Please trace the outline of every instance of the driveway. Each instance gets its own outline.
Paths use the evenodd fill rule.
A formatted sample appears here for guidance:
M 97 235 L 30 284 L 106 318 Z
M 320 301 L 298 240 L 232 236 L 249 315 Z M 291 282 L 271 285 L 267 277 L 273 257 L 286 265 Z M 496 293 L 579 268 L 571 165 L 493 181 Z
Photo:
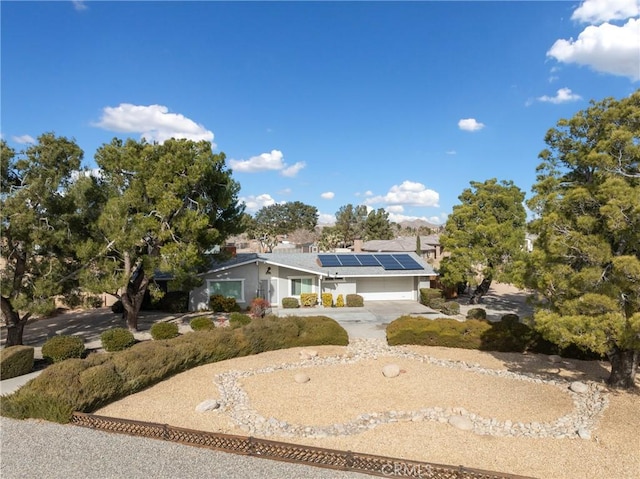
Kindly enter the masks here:
M 292 315 L 301 316 L 316 316 L 320 315 L 329 317 L 337 321 L 348 333 L 350 339 L 365 338 L 386 339 L 386 328 L 389 323 L 403 315 L 415 315 L 441 317 L 442 314 L 415 301 L 403 300 L 405 301 L 371 301 L 365 302 L 364 307 L 344 307 L 338 308 L 334 307 L 328 308 L 323 307 L 288 309 L 279 308 L 273 310 L 275 314 L 281 317 Z

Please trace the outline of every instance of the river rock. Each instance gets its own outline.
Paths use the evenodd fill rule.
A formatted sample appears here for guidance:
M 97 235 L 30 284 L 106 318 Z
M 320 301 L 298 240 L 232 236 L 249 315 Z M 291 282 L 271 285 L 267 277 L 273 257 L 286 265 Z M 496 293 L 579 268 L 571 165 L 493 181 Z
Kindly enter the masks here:
M 551 363 L 555 364 L 563 362 L 561 356 L 557 355 L 549 355 L 548 357 L 548 361 Z
M 304 360 L 314 358 L 318 356 L 318 352 L 315 350 L 301 350 L 299 354 L 300 358 Z
M 473 425 L 472 421 L 468 418 L 464 416 L 451 416 L 448 421 L 450 425 L 460 430 L 468 431 L 473 429 Z
M 580 393 L 584 393 L 588 392 L 589 388 L 586 384 L 579 381 L 575 381 L 570 384 L 570 388 L 573 392 Z
M 382 373 L 385 377 L 390 378 L 397 377 L 400 373 L 400 367 L 396 364 L 386 364 L 382 369 Z
M 303 373 L 297 373 L 294 377 L 295 382 L 301 384 L 306 383 L 306 382 L 310 381 L 310 377 L 307 374 Z
M 217 400 L 213 399 L 209 399 L 204 401 L 199 404 L 195 407 L 196 412 L 204 412 L 214 410 L 219 408 L 220 404 Z

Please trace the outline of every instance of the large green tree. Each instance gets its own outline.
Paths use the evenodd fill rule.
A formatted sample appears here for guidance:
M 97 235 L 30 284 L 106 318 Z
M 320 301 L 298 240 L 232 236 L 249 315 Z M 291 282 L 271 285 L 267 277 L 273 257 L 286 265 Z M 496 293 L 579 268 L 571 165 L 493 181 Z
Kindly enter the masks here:
M 535 315 L 536 327 L 550 340 L 561 345 L 573 343 L 608 356 L 611 363 L 610 385 L 625 388 L 633 387 L 640 356 L 640 90 L 632 95 L 619 101 L 610 98 L 598 102 L 592 101 L 589 107 L 569 119 L 562 119 L 546 134 L 545 141 L 548 147 L 540 153 L 541 162 L 529 206 L 536 215 L 531 228 L 538 236 L 533 250 L 526 282 L 545 299 Z
M 77 285 L 75 272 L 79 266 L 74 255 L 73 246 L 82 239 L 83 223 L 70 190 L 73 184 L 74 173 L 79 170 L 84 153 L 73 140 L 47 133 L 40 136 L 35 143 L 18 154 L 2 140 L 0 145 L 1 169 L 1 186 L 0 201 L 1 229 L 0 248 L 2 260 L 0 271 L 0 310 L 7 329 L 6 346 L 22 344 L 24 327 L 28 320 L 34 315 L 47 313 L 54 309 L 54 296 L 70 293 Z
M 372 240 L 389 240 L 394 238 L 393 230 L 389 218 L 389 213 L 382 208 L 375 210 L 371 210 L 368 214 L 365 221 L 364 228 L 363 240 L 367 241 Z
M 368 214 L 367 207 L 364 205 L 353 206 L 351 203 L 346 205 L 341 206 L 336 214 L 336 222 L 333 228 L 333 232 L 339 236 L 342 247 L 348 247 L 353 245 L 355 239 L 360 239 L 364 238 L 366 221 Z
M 440 242 L 449 255 L 442 260 L 440 273 L 444 284 L 453 287 L 463 283 L 477 285 L 470 299 L 471 304 L 477 304 L 488 291 L 493 280 L 502 281 L 512 281 L 514 273 L 521 266 L 525 236 L 526 211 L 523 204 L 525 195 L 512 181 L 500 181 L 492 178 L 482 183 L 471 181 L 471 188 L 465 189 L 459 197 L 460 203 L 453 207 L 452 213 L 448 218 Z
M 96 184 L 106 195 L 107 199 L 95 224 L 92 239 L 80 246 L 80 254 L 91 266 L 83 270 L 82 285 L 94 291 L 109 291 L 119 296 L 123 304 L 128 328 L 136 331 L 138 314 L 146 291 L 151 287 L 152 292 L 160 294 L 153 280 L 156 272 L 169 272 L 175 284 L 187 289 L 198 282 L 197 273 L 205 267 L 211 250 L 214 246 L 224 244 L 227 237 L 242 231 L 243 206 L 238 203 L 239 184 L 232 179 L 231 172 L 226 166 L 224 154 L 213 154 L 210 142 L 170 139 L 161 144 L 116 139 L 98 149 L 95 158 L 100 170 Z
M 250 237 L 259 240 L 264 250 L 271 251 L 278 241 L 279 237 L 293 233 L 299 230 L 313 232 L 316 226 L 318 219 L 318 212 L 316 207 L 305 204 L 299 201 L 270 205 L 262 208 L 256 213 L 247 231 Z

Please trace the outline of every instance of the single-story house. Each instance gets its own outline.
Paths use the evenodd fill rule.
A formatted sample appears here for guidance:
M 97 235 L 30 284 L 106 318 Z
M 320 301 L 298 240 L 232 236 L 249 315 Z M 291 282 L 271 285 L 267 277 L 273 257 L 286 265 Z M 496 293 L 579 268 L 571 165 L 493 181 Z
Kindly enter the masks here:
M 274 308 L 281 306 L 283 297 L 300 297 L 300 293 L 318 293 L 319 301 L 322 293 L 332 293 L 334 302 L 339 294 L 360 294 L 365 301 L 388 300 L 419 300 L 419 289 L 428 287 L 438 278 L 432 267 L 414 252 L 402 253 L 239 253 L 227 261 L 212 264 L 210 269 L 202 274 L 203 284 L 190 292 L 189 309 L 194 311 L 207 309 L 210 295 L 217 294 L 235 298 L 240 307 L 248 307 L 255 297 L 266 298 Z
M 417 244 L 417 240 L 416 236 L 406 236 L 388 240 L 372 240 L 361 242 L 356 241 L 354 245 L 354 251 L 371 252 L 409 252 L 416 251 Z M 441 257 L 444 252 L 439 240 L 439 235 L 420 235 L 420 245 L 422 256 L 426 258 L 437 259 Z

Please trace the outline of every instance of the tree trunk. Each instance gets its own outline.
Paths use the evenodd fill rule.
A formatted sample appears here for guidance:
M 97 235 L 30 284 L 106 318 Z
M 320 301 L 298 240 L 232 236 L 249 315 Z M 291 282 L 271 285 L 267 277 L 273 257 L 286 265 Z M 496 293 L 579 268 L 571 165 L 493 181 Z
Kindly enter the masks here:
M 482 298 L 489 290 L 492 282 L 492 277 L 488 276 L 489 277 L 484 277 L 482 281 L 474 291 L 471 296 L 469 302 L 471 304 L 479 304 Z
M 16 312 L 8 299 L 4 297 L 1 297 L 0 302 L 0 309 L 5 320 L 7 328 L 7 337 L 5 347 L 8 347 L 23 344 L 23 336 L 24 328 L 31 314 L 25 314 L 21 319 L 18 312 Z
M 635 378 L 640 358 L 640 351 L 636 350 L 624 350 L 616 349 L 608 354 L 611 366 L 611 372 L 607 381 L 608 385 L 614 388 L 631 389 L 635 387 Z
M 121 299 L 124 309 L 123 316 L 126 322 L 127 328 L 132 332 L 138 331 L 138 317 L 150 279 L 146 277 L 144 270 L 140 267 L 134 275 L 134 279 L 129 282 L 125 292 L 121 295 Z

